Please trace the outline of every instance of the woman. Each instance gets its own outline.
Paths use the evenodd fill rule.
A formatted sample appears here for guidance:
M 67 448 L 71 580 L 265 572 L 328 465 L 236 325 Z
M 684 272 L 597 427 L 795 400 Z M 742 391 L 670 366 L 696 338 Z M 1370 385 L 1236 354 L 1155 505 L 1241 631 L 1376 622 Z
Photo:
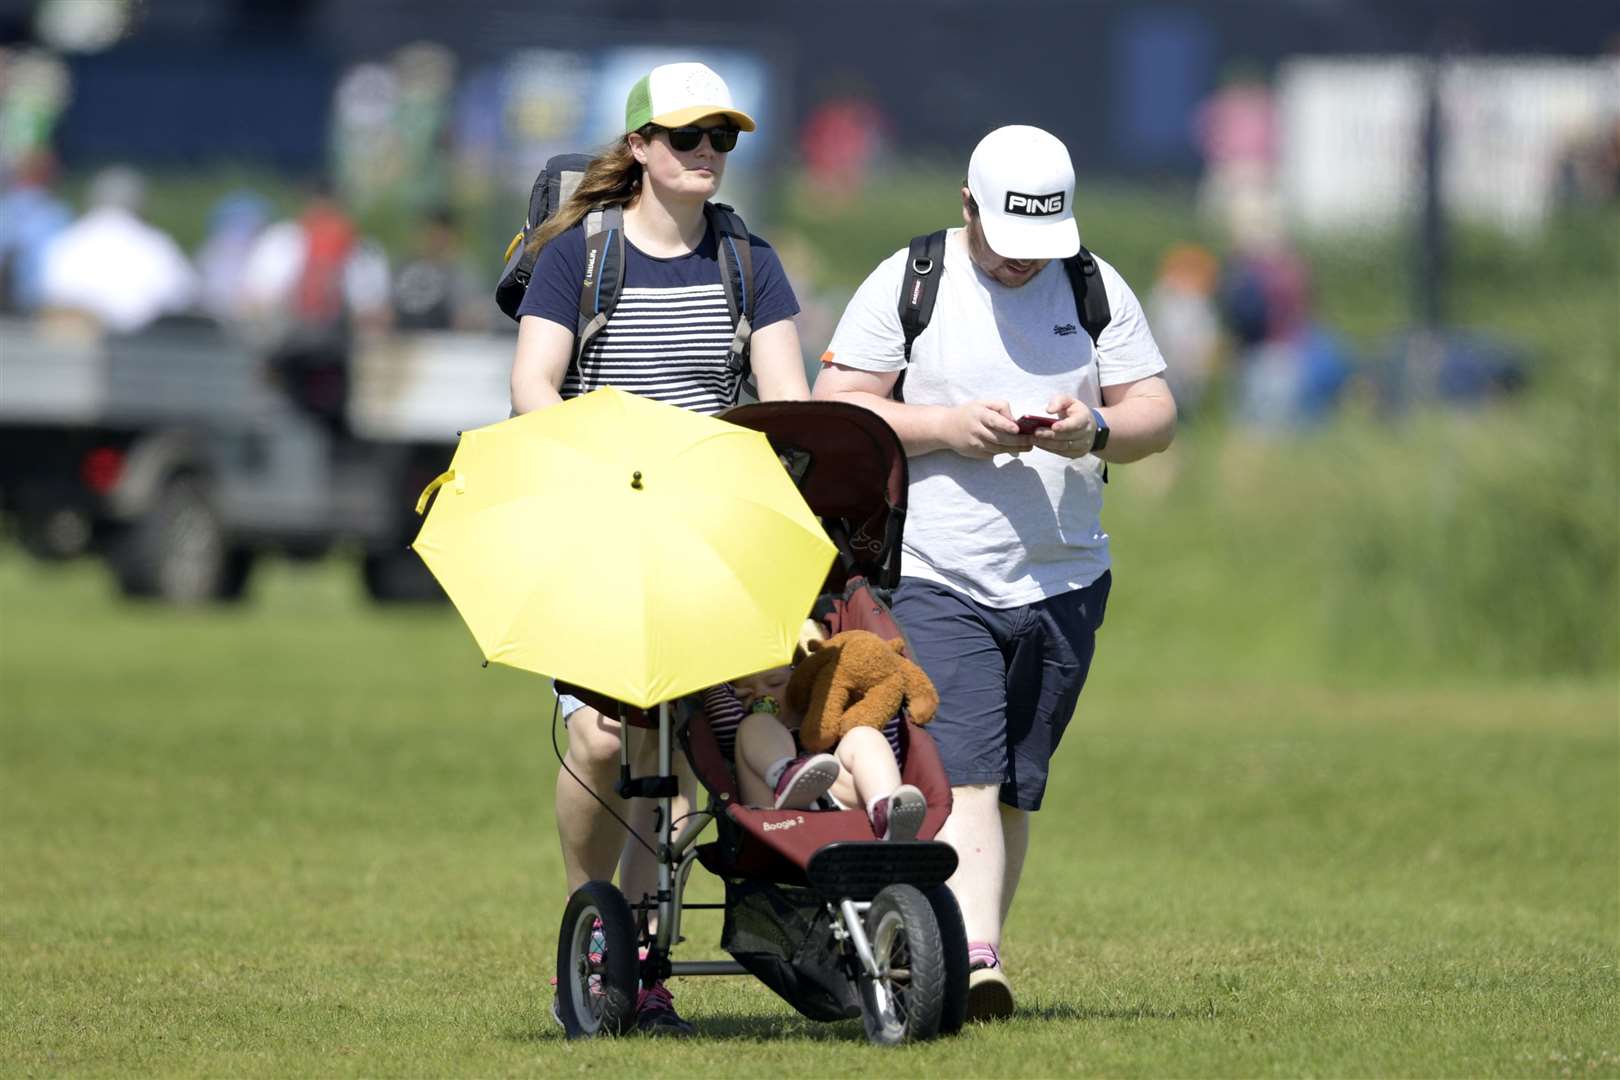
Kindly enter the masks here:
M 726 360 L 733 332 L 717 245 L 703 205 L 716 195 L 738 133 L 755 131 L 754 120 L 733 106 L 729 88 L 702 63 L 660 65 L 629 92 L 624 135 L 592 161 L 574 195 L 540 231 L 542 247 L 522 306 L 512 378 L 512 403 L 519 413 L 543 408 L 607 384 L 712 414 L 736 404 L 743 375 Z M 647 849 L 631 840 L 596 794 L 627 818 L 633 809 L 614 795 L 621 725 L 566 695 L 561 700 L 570 743 L 557 781 L 555 810 L 569 892 L 590 880 L 609 880 L 622 857 L 621 886 L 633 902 L 654 886 L 656 867 Z M 805 399 L 808 391 L 795 324 L 798 304 L 774 251 L 757 237 L 749 236 L 754 278 L 751 363 L 761 400 Z M 623 290 L 611 318 L 574 364 L 575 333 L 586 247 L 583 220 L 591 208 L 623 206 L 625 265 Z M 689 1034 L 693 1029 L 675 1013 L 668 991 L 660 983 L 640 991 L 636 1025 L 643 1031 Z M 650 770 L 652 745 L 645 732 L 631 731 L 631 749 L 641 774 Z M 655 803 L 637 801 L 633 824 L 650 839 Z

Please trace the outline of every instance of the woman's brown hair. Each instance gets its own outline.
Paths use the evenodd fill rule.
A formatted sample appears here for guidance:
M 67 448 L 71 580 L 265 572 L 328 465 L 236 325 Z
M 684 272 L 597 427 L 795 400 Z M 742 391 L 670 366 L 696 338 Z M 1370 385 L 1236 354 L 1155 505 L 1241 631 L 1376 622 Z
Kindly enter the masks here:
M 580 223 L 592 209 L 605 206 L 623 206 L 628 204 L 640 191 L 642 167 L 632 154 L 626 135 L 591 160 L 578 187 L 569 199 L 528 241 L 529 248 L 535 252 L 565 231 Z

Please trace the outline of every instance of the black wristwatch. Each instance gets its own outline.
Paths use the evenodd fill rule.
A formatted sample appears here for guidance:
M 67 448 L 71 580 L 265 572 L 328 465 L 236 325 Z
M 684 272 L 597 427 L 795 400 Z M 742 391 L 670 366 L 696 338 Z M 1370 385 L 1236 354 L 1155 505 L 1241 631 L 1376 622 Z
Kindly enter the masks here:
M 1109 439 L 1110 429 L 1106 420 L 1098 409 L 1092 407 L 1091 411 L 1096 427 L 1093 442 L 1091 446 L 1091 453 L 1104 449 L 1107 445 Z

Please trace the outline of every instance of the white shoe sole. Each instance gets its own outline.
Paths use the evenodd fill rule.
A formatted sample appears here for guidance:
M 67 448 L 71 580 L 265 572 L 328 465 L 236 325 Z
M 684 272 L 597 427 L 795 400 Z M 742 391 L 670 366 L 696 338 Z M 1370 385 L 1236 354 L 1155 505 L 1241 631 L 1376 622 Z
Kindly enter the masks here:
M 921 791 L 912 785 L 903 785 L 890 796 L 888 828 L 885 839 L 899 841 L 913 841 L 919 833 L 927 813 L 927 802 Z

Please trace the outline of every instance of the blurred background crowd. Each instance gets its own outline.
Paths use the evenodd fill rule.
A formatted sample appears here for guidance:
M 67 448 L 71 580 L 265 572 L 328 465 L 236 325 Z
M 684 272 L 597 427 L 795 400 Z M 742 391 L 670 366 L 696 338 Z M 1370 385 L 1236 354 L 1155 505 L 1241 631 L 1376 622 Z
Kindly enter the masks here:
M 716 65 L 765 123 L 734 158 L 726 196 L 779 236 L 807 300 L 806 353 L 818 354 L 841 296 L 868 253 L 840 250 L 815 228 L 934 163 L 948 171 L 985 128 L 1014 119 L 1045 125 L 1070 141 L 1083 176 L 1190 194 L 1189 235 L 1156 251 L 1150 274 L 1136 273 L 1189 415 L 1204 411 L 1210 380 L 1230 375 L 1226 405 L 1247 423 L 1272 430 L 1311 425 L 1333 411 L 1358 376 L 1377 376 L 1385 393 L 1471 400 L 1520 387 L 1531 361 L 1522 344 L 1451 332 L 1427 338 L 1433 377 L 1420 384 L 1389 353 L 1367 356 L 1318 313 L 1312 260 L 1299 241 L 1411 230 L 1415 275 L 1390 267 L 1389 287 L 1410 298 L 1412 329 L 1442 330 L 1447 224 L 1457 220 L 1529 240 L 1566 206 L 1620 200 L 1620 27 L 1591 5 L 1555 5 L 1526 29 L 1510 3 L 1414 6 L 1248 2 L 1240 39 L 1214 4 L 1132 6 L 1007 4 L 970 36 L 943 24 L 977 15 L 955 4 L 837 4 L 801 14 L 742 15 L 739 5 L 550 4 L 540 14 L 518 3 L 482 4 L 475 19 L 423 1 L 8 0 L 0 5 L 0 303 L 13 314 L 77 310 L 114 333 L 134 333 L 167 313 L 196 312 L 267 335 L 321 335 L 342 320 L 365 329 L 498 331 L 488 289 L 536 168 L 552 153 L 598 147 L 613 134 L 627 78 L 659 57 L 700 55 Z M 1063 39 L 1074 63 L 1024 63 L 1029 50 Z M 1082 227 L 1101 229 L 1082 179 Z
M 469 10 L 428 0 L 0 0 L 0 302 L 11 328 L 59 323 L 114 336 L 140 335 L 170 319 L 207 320 L 264 354 L 303 356 L 338 381 L 360 343 L 428 333 L 510 338 L 490 294 L 537 168 L 553 153 L 597 149 L 617 132 L 626 86 L 655 62 L 697 58 L 718 69 L 761 125 L 731 156 L 724 195 L 780 250 L 804 309 L 801 331 L 811 372 L 849 293 L 874 263 L 916 233 L 955 223 L 955 190 L 969 149 L 993 125 L 1021 121 L 1047 127 L 1070 145 L 1080 177 L 1076 211 L 1086 243 L 1121 268 L 1145 302 L 1189 426 L 1283 440 L 1343 417 L 1482 407 L 1537 389 L 1567 401 L 1607 392 L 1617 359 L 1615 214 L 1620 208 L 1620 22 L 1601 4 L 1439 1 L 1171 0 L 1149 4 L 839 0 L 783 9 L 724 0 L 489 1 Z M 317 399 L 306 404 L 342 428 L 342 408 Z

